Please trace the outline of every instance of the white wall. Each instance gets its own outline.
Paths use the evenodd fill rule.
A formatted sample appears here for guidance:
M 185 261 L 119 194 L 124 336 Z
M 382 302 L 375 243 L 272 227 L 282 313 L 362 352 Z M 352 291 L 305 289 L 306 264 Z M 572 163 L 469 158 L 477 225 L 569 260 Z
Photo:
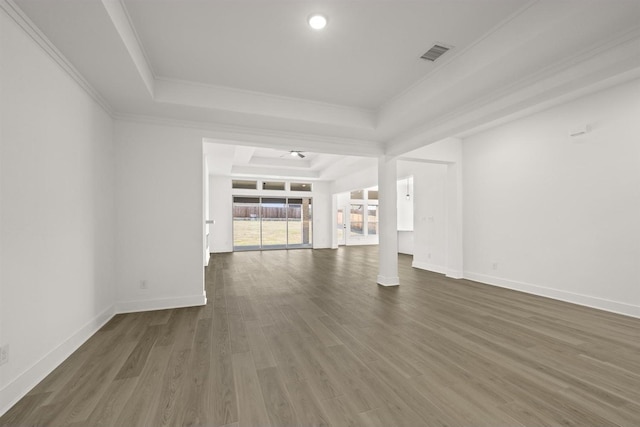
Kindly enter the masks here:
M 60 363 L 113 314 L 115 273 L 114 168 L 113 121 L 74 80 L 0 9 L 0 123 L 0 198 L 2 202 L 0 214 L 0 344 L 10 344 L 9 362 L 0 367 L 0 415 Z
M 414 251 L 414 202 L 415 198 L 413 176 L 407 176 L 397 181 L 397 219 L 398 241 L 398 252 L 404 254 L 413 255 Z
M 399 212 L 399 218 L 402 210 L 407 210 L 406 204 L 410 203 L 412 207 L 412 232 L 407 231 L 399 233 L 399 237 L 403 239 L 401 248 L 399 240 L 399 252 L 413 254 L 413 262 L 411 266 L 441 273 L 447 273 L 447 225 L 449 220 L 447 215 L 446 200 L 447 202 L 446 186 L 448 165 L 421 161 L 399 161 L 398 172 L 400 176 L 412 176 L 411 193 L 411 201 L 406 201 L 406 180 L 399 180 L 398 185 L 398 191 L 403 193 L 398 196 Z M 405 211 L 401 216 L 409 216 Z
M 402 156 L 402 159 L 406 159 L 427 160 L 432 162 L 449 163 L 458 163 L 461 161 L 462 149 L 461 139 L 451 137 L 422 147 L 412 151 Z
M 502 126 L 465 139 L 463 146 L 464 160 L 464 260 L 465 277 L 485 282 L 632 315 L 640 316 L 640 145 L 638 141 L 640 130 L 640 81 L 634 81 Z M 567 131 L 579 125 L 591 125 L 592 132 L 580 138 L 570 138 Z
M 446 274 L 449 278 L 461 278 L 463 274 L 462 223 L 462 141 L 457 138 L 447 138 L 405 154 L 399 162 L 399 176 L 414 175 L 415 188 L 414 217 L 415 230 L 414 231 L 413 266 Z
M 414 253 L 413 266 L 441 273 L 446 273 L 447 226 L 446 195 L 445 189 L 447 170 L 447 165 L 420 163 L 414 164 L 415 189 L 414 212 Z
M 398 253 L 410 255 L 414 254 L 414 231 L 398 230 Z
M 180 128 L 117 121 L 116 126 L 116 197 L 118 232 L 117 239 L 117 294 L 119 311 L 134 311 L 205 304 L 202 255 L 203 243 L 203 173 L 202 140 L 197 133 L 186 132 Z M 141 282 L 145 281 L 146 289 L 141 288 Z
M 233 240 L 232 197 L 231 178 L 224 176 L 210 176 L 209 180 L 210 196 L 210 218 L 216 222 L 211 226 L 210 247 L 212 253 L 229 252 L 233 252 Z
M 333 200 L 330 190 L 330 183 L 321 181 L 313 183 L 313 249 L 331 248 L 333 240 L 335 218 Z
M 414 223 L 414 208 L 415 192 L 414 179 L 412 175 L 399 179 L 397 183 L 397 229 L 401 231 L 413 231 Z
M 345 175 L 331 182 L 330 191 L 333 194 L 337 194 L 377 186 L 378 182 L 378 171 L 377 164 L 369 167 L 357 170 L 348 175 Z
M 204 267 L 208 266 L 210 257 L 209 236 L 211 231 L 211 227 L 208 221 L 210 220 L 210 198 L 209 177 L 209 173 L 207 161 L 207 157 L 204 153 L 204 145 L 203 148 L 203 177 L 202 175 L 203 183 L 203 210 L 204 208 L 203 217 L 205 220 L 203 233 L 204 233 L 203 245 L 204 251 L 203 258 L 204 256 Z

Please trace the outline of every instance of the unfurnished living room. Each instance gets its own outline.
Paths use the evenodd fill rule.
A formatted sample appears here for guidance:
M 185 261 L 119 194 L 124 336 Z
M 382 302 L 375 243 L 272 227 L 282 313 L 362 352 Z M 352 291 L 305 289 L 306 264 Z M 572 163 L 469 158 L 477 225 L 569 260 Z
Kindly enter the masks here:
M 640 426 L 640 0 L 0 0 L 0 426 L 490 426 Z

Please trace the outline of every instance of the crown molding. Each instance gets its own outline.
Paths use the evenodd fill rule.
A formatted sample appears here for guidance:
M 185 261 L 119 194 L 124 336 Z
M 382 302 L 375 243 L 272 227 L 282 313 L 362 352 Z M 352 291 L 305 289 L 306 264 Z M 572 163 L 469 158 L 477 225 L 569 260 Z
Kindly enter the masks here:
M 80 73 L 65 57 L 28 17 L 13 0 L 0 0 L 0 7 L 47 55 L 52 59 L 99 105 L 113 118 L 115 113 L 111 106 L 101 95 Z
M 123 1 L 102 0 L 102 4 L 108 15 L 115 29 L 119 35 L 151 97 L 154 97 L 155 91 L 155 75 L 149 61 L 138 34 L 133 24 L 129 13 Z
M 201 122 L 128 114 L 116 114 L 115 119 L 124 122 L 183 128 L 199 132 L 203 138 L 212 142 L 233 143 L 257 147 L 290 149 L 293 145 L 299 150 L 321 153 L 371 157 L 377 157 L 383 153 L 383 145 L 378 142 L 359 139 L 336 137 L 259 128 L 252 128 L 208 122 Z

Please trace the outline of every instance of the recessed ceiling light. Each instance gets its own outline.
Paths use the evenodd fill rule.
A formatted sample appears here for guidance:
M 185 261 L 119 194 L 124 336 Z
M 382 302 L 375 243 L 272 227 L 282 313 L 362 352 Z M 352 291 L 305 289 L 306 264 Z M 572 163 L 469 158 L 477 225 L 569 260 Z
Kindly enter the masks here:
M 308 23 L 310 27 L 316 30 L 320 30 L 326 27 L 327 23 L 327 19 L 323 15 L 317 14 L 313 14 L 315 15 L 311 15 L 308 19 Z

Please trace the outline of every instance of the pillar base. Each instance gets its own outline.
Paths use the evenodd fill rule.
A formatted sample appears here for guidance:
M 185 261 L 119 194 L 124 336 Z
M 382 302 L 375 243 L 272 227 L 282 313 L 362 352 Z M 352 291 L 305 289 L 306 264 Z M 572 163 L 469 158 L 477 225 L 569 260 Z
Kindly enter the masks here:
M 379 275 L 377 277 L 377 284 L 383 286 L 399 286 L 399 277 L 387 277 Z

